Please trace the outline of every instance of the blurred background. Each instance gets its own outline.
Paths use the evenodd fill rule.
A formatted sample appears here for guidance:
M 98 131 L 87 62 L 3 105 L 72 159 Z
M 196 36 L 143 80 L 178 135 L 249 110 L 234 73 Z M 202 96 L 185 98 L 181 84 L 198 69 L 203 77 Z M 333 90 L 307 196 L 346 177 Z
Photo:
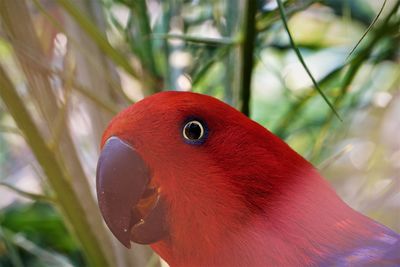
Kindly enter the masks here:
M 334 186 L 340 196 L 353 208 L 400 232 L 400 25 L 399 0 L 281 0 L 281 9 L 276 0 L 168 0 L 0 0 L 0 266 L 160 266 L 160 261 L 148 247 L 137 245 L 128 251 L 114 239 L 104 225 L 95 200 L 95 171 L 101 135 L 112 116 L 122 109 L 148 95 L 165 90 L 193 91 L 215 96 L 240 110 L 285 140 L 293 148 L 314 164 Z M 319 92 L 311 79 L 318 83 Z M 303 57 L 303 65 L 296 51 Z

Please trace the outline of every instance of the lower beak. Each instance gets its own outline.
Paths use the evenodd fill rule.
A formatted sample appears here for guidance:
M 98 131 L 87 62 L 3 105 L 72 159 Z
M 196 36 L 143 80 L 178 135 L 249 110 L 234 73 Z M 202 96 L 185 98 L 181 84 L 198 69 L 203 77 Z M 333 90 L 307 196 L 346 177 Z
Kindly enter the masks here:
M 150 171 L 143 159 L 134 148 L 117 137 L 111 137 L 106 142 L 101 152 L 97 167 L 96 187 L 99 207 L 103 217 L 107 225 L 116 238 L 125 246 L 129 249 L 131 240 L 141 244 L 149 244 L 160 240 L 165 237 L 167 233 L 166 214 L 166 206 L 160 194 L 160 189 L 152 186 Z

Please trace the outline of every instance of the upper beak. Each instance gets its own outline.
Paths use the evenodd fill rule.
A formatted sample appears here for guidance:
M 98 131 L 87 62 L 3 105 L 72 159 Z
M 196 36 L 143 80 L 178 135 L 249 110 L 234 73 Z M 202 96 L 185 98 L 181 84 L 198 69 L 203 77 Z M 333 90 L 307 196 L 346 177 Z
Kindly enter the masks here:
M 96 187 L 99 206 L 104 219 L 107 225 L 116 238 L 124 245 L 129 248 L 131 240 L 138 243 L 147 244 L 161 240 L 167 234 L 167 227 L 165 218 L 166 210 L 165 203 L 162 199 L 159 193 L 160 189 L 156 188 L 151 185 L 151 174 L 147 165 L 139 154 L 134 148 L 117 137 L 111 137 L 106 142 L 101 152 L 97 167 Z

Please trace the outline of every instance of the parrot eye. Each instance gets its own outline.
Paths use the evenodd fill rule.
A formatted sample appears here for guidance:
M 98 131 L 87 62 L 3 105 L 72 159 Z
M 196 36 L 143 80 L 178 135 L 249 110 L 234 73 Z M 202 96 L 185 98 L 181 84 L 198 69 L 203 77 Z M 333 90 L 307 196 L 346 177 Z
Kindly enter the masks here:
M 185 139 L 191 143 L 197 143 L 200 141 L 202 141 L 205 135 L 205 128 L 202 123 L 197 120 L 191 120 L 184 125 L 182 134 Z

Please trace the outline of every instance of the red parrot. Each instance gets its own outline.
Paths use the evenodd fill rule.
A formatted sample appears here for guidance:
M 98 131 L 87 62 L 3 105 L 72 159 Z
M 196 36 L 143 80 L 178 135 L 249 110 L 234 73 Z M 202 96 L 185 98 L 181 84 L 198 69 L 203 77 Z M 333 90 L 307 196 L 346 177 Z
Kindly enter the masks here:
M 186 92 L 162 92 L 144 99 L 129 107 L 116 116 L 105 131 L 101 144 L 102 149 L 97 168 L 97 194 L 100 209 L 107 225 L 118 240 L 129 248 L 131 241 L 142 244 L 148 244 L 171 266 L 366 266 L 400 266 L 400 236 L 395 232 L 357 212 L 344 203 L 313 166 L 274 134 L 228 105 L 210 96 Z

